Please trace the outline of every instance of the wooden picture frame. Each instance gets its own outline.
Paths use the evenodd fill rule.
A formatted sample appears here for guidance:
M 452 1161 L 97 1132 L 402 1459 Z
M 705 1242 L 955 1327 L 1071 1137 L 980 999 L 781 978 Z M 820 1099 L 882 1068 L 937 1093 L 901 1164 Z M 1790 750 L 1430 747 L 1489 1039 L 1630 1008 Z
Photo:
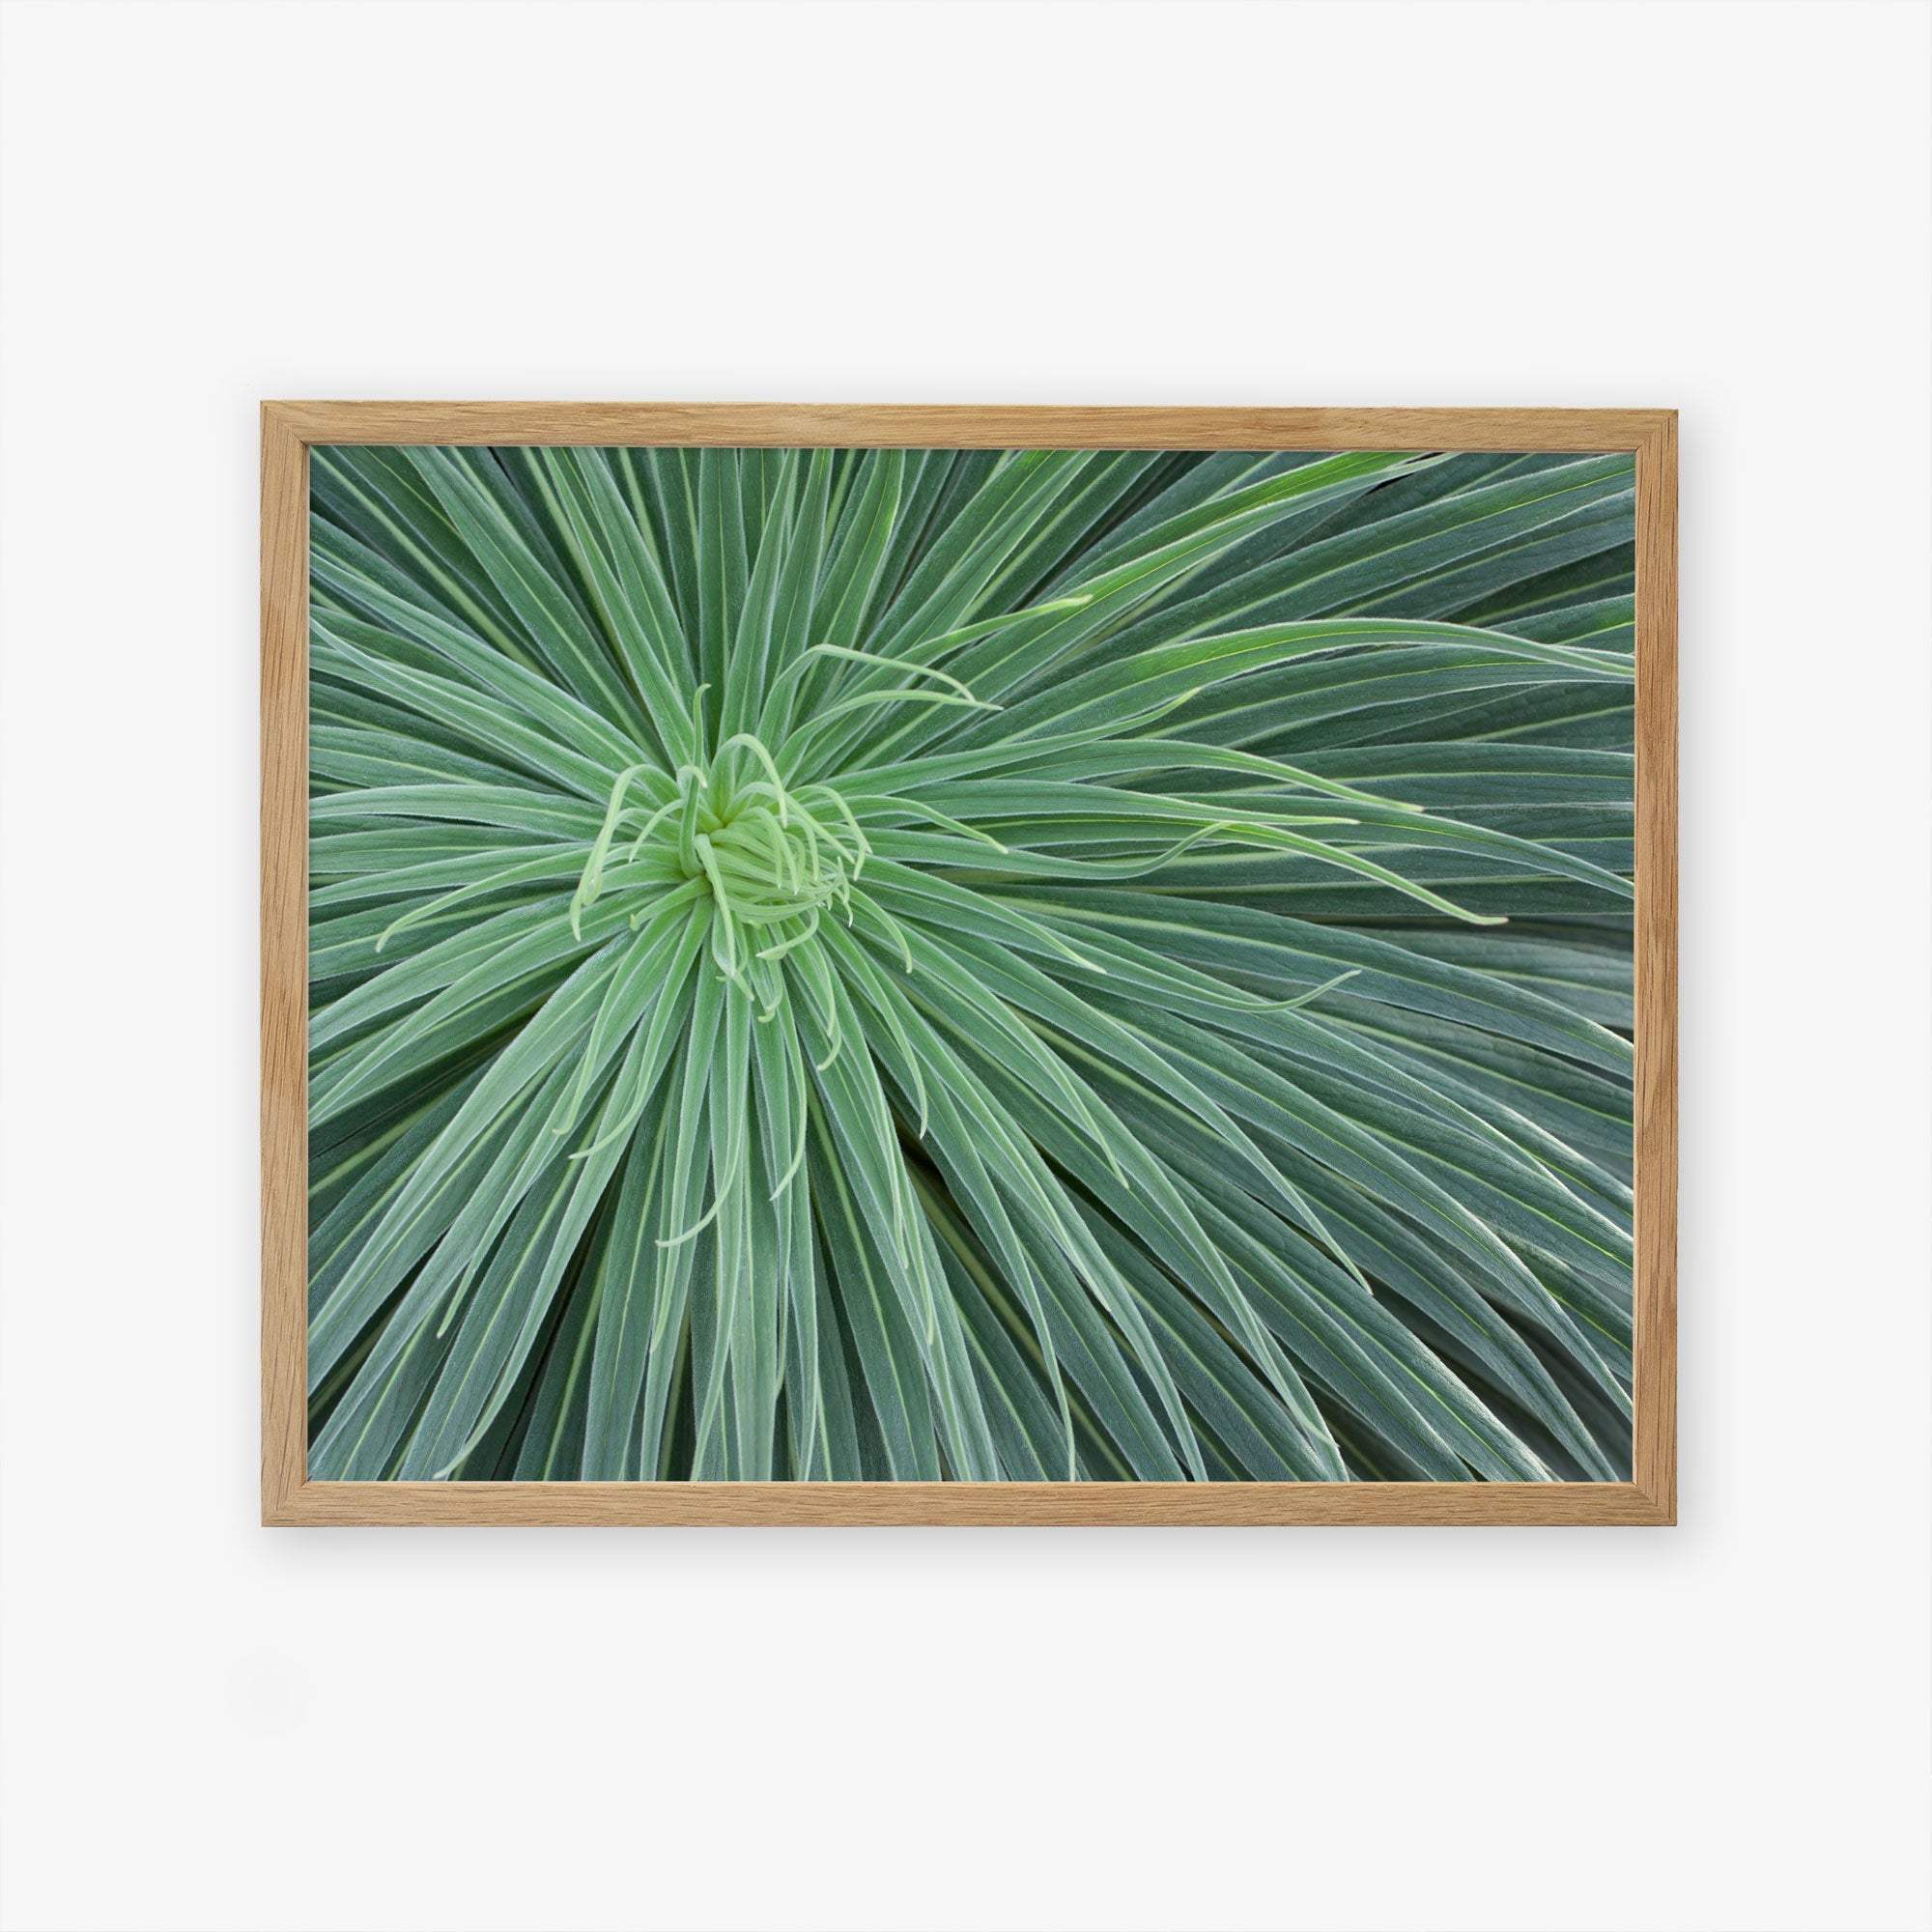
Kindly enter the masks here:
M 262 1521 L 271 1525 L 439 1524 L 670 1525 L 1664 1524 L 1675 1522 L 1676 948 L 1677 944 L 1676 412 L 1662 410 L 1068 408 L 276 401 L 262 404 Z M 308 507 L 311 444 L 541 444 L 1305 450 L 1413 450 L 1634 453 L 1636 477 L 1635 1217 L 1634 1480 L 1623 1483 L 899 1483 L 311 1481 L 306 1473 Z

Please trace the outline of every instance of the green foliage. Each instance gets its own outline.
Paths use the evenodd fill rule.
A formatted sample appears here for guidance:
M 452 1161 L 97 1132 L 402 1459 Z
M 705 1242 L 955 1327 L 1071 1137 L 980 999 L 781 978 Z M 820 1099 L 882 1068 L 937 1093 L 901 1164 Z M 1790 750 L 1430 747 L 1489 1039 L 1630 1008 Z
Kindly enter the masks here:
M 330 1478 L 1574 1479 L 1627 1473 L 1630 1405 L 1632 464 L 1625 458 L 1043 452 L 333 448 L 313 455 L 310 1469 Z

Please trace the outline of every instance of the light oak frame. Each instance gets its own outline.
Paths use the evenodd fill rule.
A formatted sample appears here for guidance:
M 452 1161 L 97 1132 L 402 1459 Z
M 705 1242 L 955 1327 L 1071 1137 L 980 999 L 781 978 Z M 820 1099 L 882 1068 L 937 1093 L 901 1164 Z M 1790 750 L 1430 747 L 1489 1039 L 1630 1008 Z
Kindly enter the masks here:
M 265 1524 L 828 1525 L 1671 1524 L 1676 1519 L 1677 414 L 1671 410 L 1074 408 L 272 401 L 262 404 L 262 1519 Z M 986 447 L 1634 452 L 1636 465 L 1635 1342 L 1634 1481 L 1626 1483 L 1157 1483 L 355 1482 L 309 1480 L 306 1469 L 308 538 L 308 448 L 335 443 Z

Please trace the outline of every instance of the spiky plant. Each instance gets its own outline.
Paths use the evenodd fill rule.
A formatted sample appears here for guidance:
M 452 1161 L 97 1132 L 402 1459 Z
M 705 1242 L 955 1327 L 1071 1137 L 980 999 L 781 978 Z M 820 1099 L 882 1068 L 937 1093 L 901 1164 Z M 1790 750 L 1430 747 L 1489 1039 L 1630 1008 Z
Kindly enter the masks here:
M 1627 1474 L 1630 1405 L 1631 462 L 1614 457 L 773 450 L 329 448 L 313 455 L 311 1470 L 343 1478 L 1577 1479 Z

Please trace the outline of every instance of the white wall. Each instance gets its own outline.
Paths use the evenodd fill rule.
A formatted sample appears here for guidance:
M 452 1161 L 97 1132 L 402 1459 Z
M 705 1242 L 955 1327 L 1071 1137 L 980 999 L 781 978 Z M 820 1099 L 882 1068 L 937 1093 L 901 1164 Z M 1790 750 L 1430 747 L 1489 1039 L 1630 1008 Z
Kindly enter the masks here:
M 1928 13 L 1914 5 L 729 7 L 179 3 L 14 7 L 5 17 L 7 1058 L 4 1922 L 12 1931 L 403 1932 L 613 1928 L 1896 1928 L 1927 1923 L 1926 870 Z M 1684 1525 L 1673 1532 L 266 1532 L 254 1525 L 254 402 L 265 395 L 1679 405 L 1684 412 Z

